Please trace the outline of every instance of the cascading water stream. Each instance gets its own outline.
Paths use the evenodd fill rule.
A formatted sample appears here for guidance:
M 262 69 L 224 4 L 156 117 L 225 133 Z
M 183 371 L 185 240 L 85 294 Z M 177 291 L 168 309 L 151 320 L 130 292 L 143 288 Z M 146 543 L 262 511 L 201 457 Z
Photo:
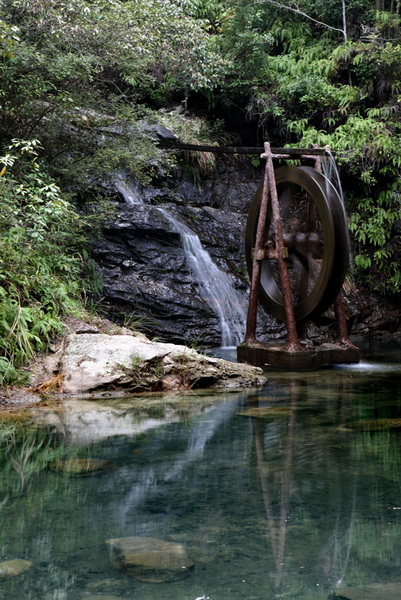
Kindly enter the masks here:
M 345 202 L 339 172 L 334 158 L 331 152 L 326 149 L 326 155 L 321 161 L 323 175 L 332 183 L 336 190 L 341 200 L 343 206 L 345 207 Z
M 118 174 L 114 180 L 114 184 L 115 188 L 120 194 L 128 205 L 142 204 L 142 191 L 141 186 L 137 183 L 129 179 L 126 175 L 122 174 Z
M 173 217 L 163 209 L 157 209 L 170 221 L 181 238 L 184 252 L 188 265 L 197 278 L 201 296 L 219 318 L 222 337 L 222 347 L 228 347 L 240 344 L 244 337 L 244 330 L 246 319 L 246 312 L 243 299 L 233 286 L 229 275 L 219 269 L 202 245 L 198 236 L 188 227 Z
M 341 201 L 343 207 L 345 212 L 345 200 L 340 177 L 336 162 L 330 150 L 326 149 L 326 155 L 323 159 L 321 164 L 322 166 L 322 172 L 328 181 L 330 181 L 335 188 L 338 194 Z M 353 260 L 352 251 L 351 249 L 349 258 L 351 270 L 353 266 Z
M 233 286 L 230 276 L 218 268 L 207 251 L 203 247 L 199 238 L 190 228 L 175 218 L 163 208 L 155 207 L 172 225 L 181 238 L 184 254 L 188 265 L 198 282 L 201 297 L 219 318 L 221 334 L 221 346 L 226 347 L 236 346 L 244 340 L 246 317 L 246 301 Z M 139 203 L 143 204 L 138 186 L 134 183 L 133 190 L 130 182 L 124 178 L 118 178 L 115 184 L 116 188 L 122 196 L 127 204 L 131 205 Z

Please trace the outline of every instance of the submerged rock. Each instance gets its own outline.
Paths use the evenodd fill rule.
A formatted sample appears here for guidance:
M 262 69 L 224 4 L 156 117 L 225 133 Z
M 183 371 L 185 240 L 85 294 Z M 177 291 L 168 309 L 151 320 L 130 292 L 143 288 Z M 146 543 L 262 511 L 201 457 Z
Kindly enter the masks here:
M 401 582 L 393 582 L 395 583 L 379 584 L 374 584 L 366 586 L 347 588 L 336 593 L 336 598 L 347 600 L 400 600 L 401 596 Z
M 121 581 L 115 579 L 108 578 L 100 580 L 89 582 L 86 586 L 86 590 L 91 590 L 91 593 L 100 592 L 104 593 L 115 592 L 121 587 Z
M 111 553 L 112 562 L 116 568 L 124 570 L 129 575 L 139 580 L 154 583 L 161 583 L 183 579 L 189 575 L 194 566 L 193 562 L 189 558 L 183 545 L 163 540 L 143 537 L 128 537 L 107 540 Z
M 349 425 L 350 428 L 355 430 L 372 431 L 380 431 L 394 429 L 401 430 L 401 418 L 382 418 L 380 419 L 376 419 L 354 422 Z
M 280 417 L 287 417 L 291 415 L 293 409 L 288 407 L 266 406 L 259 407 L 251 407 L 237 413 L 238 415 L 256 418 L 264 419 Z
M 54 464 L 52 468 L 57 471 L 66 474 L 73 476 L 85 476 L 103 472 L 111 468 L 112 462 L 99 459 L 87 458 L 73 458 L 75 459 L 61 460 Z
M 125 600 L 121 597 L 119 597 L 112 595 L 98 594 L 100 595 L 91 595 L 86 597 L 85 596 L 86 600 Z
M 7 560 L 9 561 L 0 562 L 0 579 L 17 576 L 22 574 L 27 571 L 33 566 L 31 561 L 20 559 Z

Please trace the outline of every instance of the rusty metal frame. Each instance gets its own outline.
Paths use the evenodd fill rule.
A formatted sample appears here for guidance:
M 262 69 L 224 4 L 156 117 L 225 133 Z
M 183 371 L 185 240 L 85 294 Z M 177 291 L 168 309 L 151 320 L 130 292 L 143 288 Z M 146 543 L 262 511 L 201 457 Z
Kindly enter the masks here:
M 276 256 L 278 263 L 280 282 L 285 314 L 285 321 L 287 332 L 287 339 L 286 352 L 296 352 L 302 349 L 300 341 L 295 317 L 290 283 L 287 265 L 285 261 L 285 250 L 274 170 L 273 159 L 289 159 L 293 156 L 294 152 L 278 153 L 276 149 L 272 150 L 269 143 L 265 141 L 264 150 L 260 157 L 266 161 L 262 196 L 257 227 L 253 260 L 252 274 L 244 344 L 251 345 L 257 343 L 256 334 L 257 312 L 260 287 L 262 261 L 266 257 L 265 240 L 265 227 L 269 202 L 270 197 L 272 212 L 272 220 L 276 238 Z M 334 303 L 336 322 L 339 337 L 338 344 L 345 346 L 353 346 L 348 337 L 345 312 L 340 291 Z M 318 172 L 322 172 L 321 161 L 321 156 L 327 153 L 328 148 L 320 149 L 315 146 L 313 150 L 302 153 L 298 150 L 296 154 L 305 159 L 312 159 L 315 163 L 315 168 Z

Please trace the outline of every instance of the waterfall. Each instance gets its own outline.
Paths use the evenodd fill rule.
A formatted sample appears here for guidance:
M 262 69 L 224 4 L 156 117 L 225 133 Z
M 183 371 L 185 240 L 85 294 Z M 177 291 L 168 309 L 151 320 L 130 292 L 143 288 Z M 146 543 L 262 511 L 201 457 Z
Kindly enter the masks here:
M 332 154 L 329 150 L 326 150 L 326 156 L 322 160 L 322 171 L 324 176 L 332 183 L 336 190 L 339 196 L 342 203 L 343 207 L 345 207 L 345 203 L 344 196 L 339 173 L 335 160 Z
M 207 251 L 203 247 L 199 238 L 196 233 L 165 210 L 159 207 L 154 207 L 172 224 L 174 229 L 180 236 L 186 261 L 190 269 L 197 280 L 201 297 L 218 317 L 221 331 L 221 346 L 226 347 L 236 346 L 241 343 L 244 337 L 246 318 L 246 302 L 239 292 L 234 288 L 231 276 L 218 268 Z M 114 184 L 116 189 L 121 195 L 127 204 L 131 205 L 138 204 L 143 204 L 143 191 L 139 185 L 123 175 L 115 177 Z
M 219 318 L 223 347 L 228 347 L 240 344 L 243 340 L 246 320 L 246 311 L 243 298 L 233 286 L 229 275 L 219 269 L 202 245 L 198 236 L 188 227 L 176 219 L 161 207 L 157 209 L 170 221 L 181 238 L 186 261 L 193 273 L 197 278 L 201 296 Z
M 130 180 L 129 176 L 123 173 L 119 173 L 114 180 L 114 184 L 115 188 L 120 194 L 124 200 L 128 205 L 142 204 L 142 190 L 141 186 L 137 182 Z
M 322 161 L 322 172 L 328 181 L 330 181 L 335 188 L 338 194 L 341 201 L 343 207 L 345 212 L 345 200 L 343 190 L 339 173 L 337 165 L 334 158 L 332 154 L 329 150 L 326 150 L 326 155 Z M 354 262 L 353 257 L 351 245 L 350 246 L 349 262 L 352 271 Z

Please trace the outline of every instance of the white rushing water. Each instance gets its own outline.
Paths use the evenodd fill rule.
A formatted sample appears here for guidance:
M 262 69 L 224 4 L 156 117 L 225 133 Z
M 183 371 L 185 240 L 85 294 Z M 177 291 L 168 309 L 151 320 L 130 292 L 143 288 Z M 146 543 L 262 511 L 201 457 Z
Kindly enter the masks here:
M 184 254 L 188 265 L 198 282 L 201 297 L 219 318 L 221 333 L 221 346 L 230 347 L 240 344 L 244 338 L 246 319 L 246 302 L 242 295 L 234 288 L 231 276 L 218 268 L 207 251 L 203 247 L 198 235 L 164 209 L 156 207 L 172 225 L 181 238 Z M 128 205 L 143 204 L 140 187 L 134 182 L 130 182 L 126 177 L 118 177 L 115 182 L 115 186 Z
M 322 160 L 322 171 L 324 176 L 332 183 L 336 190 L 339 196 L 342 203 L 343 207 L 345 207 L 345 200 L 340 177 L 338 169 L 334 157 L 330 151 L 326 149 L 326 156 Z
M 244 299 L 233 286 L 230 276 L 218 268 L 207 251 L 203 247 L 198 236 L 188 227 L 173 217 L 163 209 L 159 208 L 163 215 L 172 223 L 174 228 L 181 237 L 183 248 L 187 263 L 193 273 L 197 279 L 201 296 L 208 305 L 219 318 L 222 338 L 221 345 L 227 347 L 238 345 L 243 341 L 246 321 L 246 311 Z
M 326 156 L 322 160 L 322 172 L 326 179 L 332 183 L 338 194 L 344 210 L 346 209 L 345 204 L 345 199 L 342 186 L 340 177 L 337 165 L 333 156 L 330 150 L 326 149 Z M 351 245 L 350 246 L 349 263 L 352 271 L 354 262 Z
M 116 189 L 121 195 L 125 202 L 129 205 L 143 204 L 142 197 L 142 189 L 140 184 L 129 179 L 128 176 L 123 173 L 117 175 L 114 180 L 114 185 Z

